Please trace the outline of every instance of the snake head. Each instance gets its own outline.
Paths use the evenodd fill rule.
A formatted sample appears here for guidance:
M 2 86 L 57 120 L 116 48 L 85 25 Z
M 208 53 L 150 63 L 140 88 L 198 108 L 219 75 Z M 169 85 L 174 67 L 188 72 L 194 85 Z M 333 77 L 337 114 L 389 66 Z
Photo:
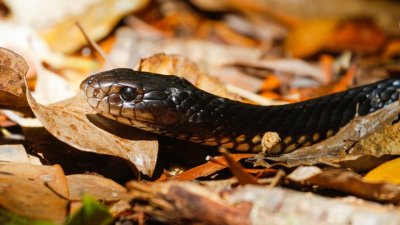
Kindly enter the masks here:
M 140 72 L 129 69 L 118 68 L 93 75 L 84 80 L 81 84 L 81 89 L 85 95 L 90 106 L 101 115 L 118 121 L 119 122 L 157 133 L 160 133 L 165 127 L 170 126 L 178 122 L 181 115 L 173 104 L 169 104 L 167 100 L 171 98 L 171 90 L 175 90 L 182 87 L 182 83 L 188 82 L 177 77 L 171 76 L 160 75 L 144 72 Z

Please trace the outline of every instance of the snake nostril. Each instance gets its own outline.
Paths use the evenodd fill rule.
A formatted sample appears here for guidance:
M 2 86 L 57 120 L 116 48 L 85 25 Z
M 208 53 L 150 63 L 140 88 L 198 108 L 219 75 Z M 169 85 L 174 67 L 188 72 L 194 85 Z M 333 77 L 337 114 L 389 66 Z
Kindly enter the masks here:
M 81 90 L 86 90 L 90 83 L 94 80 L 95 76 L 96 75 L 93 75 L 86 78 L 86 79 L 81 82 L 80 87 Z

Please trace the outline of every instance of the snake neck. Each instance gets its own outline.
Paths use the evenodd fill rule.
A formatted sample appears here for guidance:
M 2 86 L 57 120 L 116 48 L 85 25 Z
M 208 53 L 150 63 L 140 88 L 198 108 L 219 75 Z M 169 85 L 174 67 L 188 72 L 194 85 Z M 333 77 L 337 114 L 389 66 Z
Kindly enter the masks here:
M 222 146 L 241 151 L 261 151 L 261 139 L 265 132 L 277 132 L 282 140 L 268 151 L 273 154 L 277 154 L 290 152 L 298 148 L 311 145 L 332 136 L 353 119 L 356 115 L 364 116 L 398 100 L 400 87 L 400 79 L 391 79 L 342 92 L 298 103 L 275 106 L 260 106 L 238 102 L 212 95 L 203 91 L 189 87 L 184 91 L 178 92 L 169 98 L 165 103 L 175 105 L 177 111 L 184 113 L 179 122 L 160 133 L 173 137 L 207 145 Z

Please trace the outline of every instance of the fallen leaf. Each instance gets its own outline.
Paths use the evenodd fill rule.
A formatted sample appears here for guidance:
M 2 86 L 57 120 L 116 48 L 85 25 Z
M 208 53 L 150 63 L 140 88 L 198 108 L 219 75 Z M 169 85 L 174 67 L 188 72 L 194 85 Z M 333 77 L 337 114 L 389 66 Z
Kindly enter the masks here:
M 399 175 L 400 171 L 400 158 L 396 158 L 380 165 L 367 173 L 364 177 L 364 181 L 369 182 L 387 182 L 395 184 L 400 184 L 400 179 Z
M 0 57 L 0 73 L 2 74 L 0 77 L 0 105 L 2 108 L 6 108 L 27 110 L 28 103 L 27 102 L 24 88 L 23 77 L 19 74 L 25 74 L 28 70 L 28 66 L 25 61 L 22 57 L 12 52 L 8 51 L 3 48 L 0 48 L 1 53 L 3 57 Z
M 343 21 L 339 23 L 335 31 L 329 39 L 324 45 L 326 48 L 335 52 L 350 51 L 362 54 L 368 54 L 375 53 L 381 50 L 384 45 L 386 41 L 386 34 L 380 29 L 376 26 L 372 20 L 358 20 L 349 20 Z
M 317 19 L 315 20 L 307 21 L 298 25 L 288 36 L 286 40 L 285 47 L 291 56 L 300 58 L 309 56 L 316 53 L 322 49 L 330 39 L 331 36 L 334 32 L 337 26 L 338 21 L 334 19 Z
M 67 178 L 70 194 L 70 200 L 82 200 L 83 196 L 87 195 L 98 200 L 107 201 L 113 201 L 120 200 L 126 198 L 126 194 L 127 190 L 122 186 L 112 180 L 98 176 L 92 175 L 78 174 L 73 175 L 68 175 Z
M 80 150 L 118 156 L 131 161 L 138 170 L 147 175 L 151 176 L 154 170 L 157 158 L 158 144 L 155 135 L 150 134 L 135 128 L 122 125 L 116 122 L 98 117 L 95 112 L 90 106 L 81 92 L 74 97 L 65 101 L 45 106 L 38 104 L 28 93 L 28 100 L 36 116 L 46 129 L 53 135 L 60 140 Z
M 26 179 L 39 181 L 45 183 L 51 188 L 51 190 L 55 192 L 60 196 L 67 198 L 69 197 L 69 192 L 66 178 L 62 169 L 59 165 L 48 166 L 38 165 L 33 165 L 25 163 L 10 163 L 0 162 L 0 171 L 2 172 L 11 174 L 20 178 L 24 178 Z
M 64 20 L 50 28 L 42 32 L 42 36 L 53 50 L 66 53 L 71 53 L 86 44 L 86 41 L 74 23 L 79 22 L 88 34 L 94 40 L 99 40 L 109 33 L 120 19 L 124 16 L 134 11 L 138 10 L 147 5 L 148 0 L 139 0 L 135 1 L 125 0 L 120 1 L 112 0 L 103 0 L 81 12 L 78 14 L 68 16 L 64 18 Z

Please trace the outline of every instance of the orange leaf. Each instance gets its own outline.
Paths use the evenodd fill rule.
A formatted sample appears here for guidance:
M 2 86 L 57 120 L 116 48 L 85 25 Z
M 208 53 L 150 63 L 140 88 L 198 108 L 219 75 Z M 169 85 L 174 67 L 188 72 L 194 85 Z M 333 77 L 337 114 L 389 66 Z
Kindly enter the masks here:
M 296 27 L 288 36 L 286 40 L 285 46 L 287 51 L 294 57 L 306 57 L 314 54 L 324 47 L 329 40 L 331 36 L 334 32 L 339 21 L 332 19 L 319 19 L 305 22 Z
M 197 178 L 202 177 L 208 176 L 220 170 L 227 168 L 228 166 L 226 162 L 227 161 L 222 158 L 224 157 L 218 156 L 220 157 L 215 157 L 213 161 L 209 161 L 206 163 L 191 169 L 187 170 L 184 172 L 174 177 L 176 178 L 173 179 L 180 180 L 193 180 Z M 254 156 L 254 154 L 232 154 L 231 156 L 234 160 L 238 161 L 244 158 L 248 158 Z
M 400 175 L 399 177 L 400 171 L 400 157 L 382 164 L 369 172 L 364 178 L 365 181 L 370 182 L 388 182 L 396 184 L 400 184 Z

